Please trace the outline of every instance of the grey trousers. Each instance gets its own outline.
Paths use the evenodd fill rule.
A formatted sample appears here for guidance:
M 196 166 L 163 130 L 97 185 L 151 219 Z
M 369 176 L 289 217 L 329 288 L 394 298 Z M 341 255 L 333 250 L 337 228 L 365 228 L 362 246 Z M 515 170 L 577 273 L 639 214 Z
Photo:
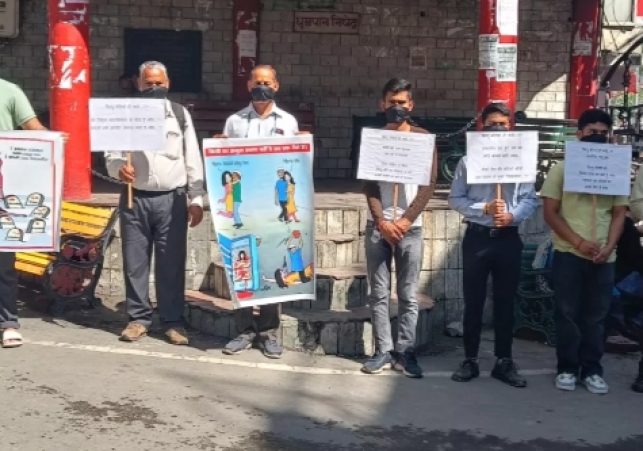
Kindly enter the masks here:
M 17 274 L 15 270 L 15 253 L 0 252 L 0 329 L 4 330 L 8 328 L 19 329 L 17 306 L 18 284 Z
M 237 309 L 234 313 L 236 325 L 239 334 L 245 335 L 252 341 L 258 334 L 263 339 L 277 340 L 277 331 L 280 325 L 279 304 L 260 305 L 259 309 L 260 313 L 257 319 L 255 320 L 252 307 Z
M 149 328 L 152 322 L 153 309 L 150 302 L 149 283 L 151 256 L 154 248 L 156 295 L 161 321 L 165 328 L 183 325 L 183 316 L 185 301 L 185 265 L 187 249 L 187 237 L 188 219 L 187 196 L 185 189 L 180 188 L 174 191 L 157 193 L 134 190 L 133 209 L 127 209 L 127 193 L 122 194 L 120 204 L 120 221 L 126 297 L 126 308 L 130 320 Z
M 394 350 L 398 352 L 412 351 L 415 345 L 418 314 L 417 291 L 423 251 L 423 240 L 421 227 L 412 227 L 394 249 L 388 244 L 379 231 L 369 222 L 366 229 L 365 246 L 368 278 L 370 290 L 370 301 L 373 329 L 376 348 L 382 352 L 389 352 Z M 389 311 L 389 306 L 391 283 L 391 264 L 393 257 L 395 261 L 397 280 L 397 296 L 399 304 L 398 327 L 398 337 L 395 349 L 392 338 Z

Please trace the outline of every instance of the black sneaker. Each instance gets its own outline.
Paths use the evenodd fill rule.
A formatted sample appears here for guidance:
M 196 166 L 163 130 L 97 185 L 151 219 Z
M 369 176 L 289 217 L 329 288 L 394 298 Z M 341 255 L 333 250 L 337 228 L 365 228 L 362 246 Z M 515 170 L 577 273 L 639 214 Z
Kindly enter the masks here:
M 393 362 L 391 354 L 389 352 L 383 353 L 377 349 L 375 353 L 369 360 L 367 360 L 361 369 L 362 372 L 369 374 L 379 374 L 384 370 L 386 366 L 390 366 Z
M 406 376 L 410 378 L 423 378 L 423 369 L 419 366 L 415 352 L 411 351 L 407 351 L 404 353 L 400 353 L 396 356 L 393 367 L 395 370 L 400 371 Z
M 638 393 L 643 393 L 643 361 L 642 361 L 639 366 L 639 374 L 637 378 L 632 386 L 632 390 Z
M 468 382 L 475 378 L 479 378 L 480 374 L 479 366 L 477 361 L 469 359 L 466 359 L 453 374 L 451 378 L 453 381 L 460 382 Z
M 491 374 L 491 376 L 511 386 L 519 388 L 523 388 L 527 386 L 527 381 L 518 372 L 518 366 L 510 359 L 502 359 L 497 361 L 495 366 Z

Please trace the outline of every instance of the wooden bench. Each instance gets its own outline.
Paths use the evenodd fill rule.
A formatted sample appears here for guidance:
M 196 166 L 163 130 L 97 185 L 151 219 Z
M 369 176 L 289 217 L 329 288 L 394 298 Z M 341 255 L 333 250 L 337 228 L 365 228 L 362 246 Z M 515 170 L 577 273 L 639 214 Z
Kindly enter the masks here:
M 443 182 L 452 182 L 456 167 L 461 157 L 465 155 L 466 139 L 465 132 L 451 137 L 438 136 L 436 141 L 439 157 L 439 180 Z M 469 117 L 411 117 L 419 126 L 439 135 L 451 134 L 460 131 L 474 118 Z M 359 151 L 361 140 L 361 132 L 363 128 L 382 128 L 387 124 L 384 113 L 379 113 L 374 116 L 353 116 L 353 131 L 351 157 L 353 164 L 353 177 L 356 177 L 359 158 Z M 475 130 L 475 126 L 471 128 Z
M 187 100 L 184 104 L 187 109 L 191 114 L 199 139 L 208 138 L 223 131 L 226 119 L 233 114 L 248 106 L 250 101 L 219 101 Z M 313 133 L 315 124 L 314 105 L 310 103 L 305 103 L 278 103 L 278 107 L 293 115 L 298 121 L 300 131 L 306 131 Z
M 45 296 L 54 301 L 50 308 L 50 313 L 55 316 L 62 314 L 68 301 L 79 299 L 84 299 L 93 307 L 101 306 L 101 300 L 95 296 L 95 290 L 103 268 L 104 257 L 118 214 L 118 209 L 85 206 L 63 201 L 61 217 L 61 239 L 60 252 L 54 253 L 31 252 L 27 253 L 17 253 L 15 267 L 24 280 L 36 283 L 43 287 Z
M 543 290 L 538 281 L 539 276 L 547 276 L 552 273 L 550 268 L 538 269 L 533 269 L 532 265 L 535 257 L 538 246 L 534 244 L 525 244 L 522 255 L 521 264 L 521 273 L 518 291 L 515 302 L 515 318 L 514 333 L 526 329 L 541 334 L 550 346 L 555 346 L 556 340 L 554 317 L 554 293 L 550 290 Z
M 543 184 L 547 174 L 552 167 L 559 162 L 564 160 L 564 154 L 566 142 L 577 140 L 577 122 L 572 120 L 545 119 L 527 118 L 524 116 L 517 116 L 516 126 L 516 130 L 537 130 L 539 133 L 539 144 L 538 173 L 536 185 L 536 190 L 539 191 Z

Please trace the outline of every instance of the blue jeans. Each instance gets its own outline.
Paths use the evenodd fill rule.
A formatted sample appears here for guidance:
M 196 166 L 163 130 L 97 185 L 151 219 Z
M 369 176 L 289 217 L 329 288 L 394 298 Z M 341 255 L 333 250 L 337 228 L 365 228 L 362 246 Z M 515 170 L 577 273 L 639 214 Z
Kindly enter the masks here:
M 567 373 L 578 376 L 580 371 L 580 378 L 596 375 L 602 376 L 603 372 L 601 361 L 604 353 L 605 325 L 612 299 L 612 290 L 614 283 L 614 263 L 595 264 L 590 260 L 579 257 L 569 252 L 556 251 L 554 255 L 552 273 L 554 281 L 555 319 L 557 342 L 558 374 Z
M 423 233 L 421 227 L 411 227 L 401 240 L 393 249 L 384 239 L 378 229 L 369 221 L 366 228 L 365 247 L 370 296 L 371 315 L 376 348 L 382 352 L 389 352 L 394 350 L 401 352 L 411 351 L 415 348 L 418 313 L 417 291 L 423 253 Z M 397 344 L 395 348 L 392 336 L 389 309 L 389 304 L 391 292 L 391 265 L 394 259 L 397 272 L 397 295 L 399 304 L 398 331 Z
M 239 213 L 239 209 L 241 204 L 241 202 L 234 202 L 233 205 L 233 213 L 234 223 L 235 225 L 239 224 L 243 224 Z

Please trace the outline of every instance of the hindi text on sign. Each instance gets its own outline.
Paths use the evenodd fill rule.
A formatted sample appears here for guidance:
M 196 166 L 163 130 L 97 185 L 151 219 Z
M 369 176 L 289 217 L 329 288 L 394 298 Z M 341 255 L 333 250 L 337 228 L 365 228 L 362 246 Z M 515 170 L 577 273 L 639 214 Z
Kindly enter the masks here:
M 315 33 L 338 34 L 358 34 L 359 30 L 359 14 L 355 13 L 316 12 L 295 12 L 294 32 Z

